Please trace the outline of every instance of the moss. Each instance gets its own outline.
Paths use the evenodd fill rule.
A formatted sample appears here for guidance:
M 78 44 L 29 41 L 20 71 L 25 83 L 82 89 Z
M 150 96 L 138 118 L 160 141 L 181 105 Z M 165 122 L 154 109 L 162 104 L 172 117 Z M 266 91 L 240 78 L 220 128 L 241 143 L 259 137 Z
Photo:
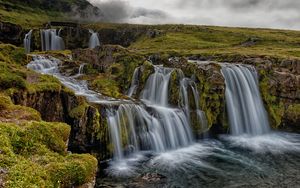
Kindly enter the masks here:
M 0 137 L 2 141 L 0 143 L 0 167 L 8 170 L 5 179 L 5 183 L 6 187 L 70 187 L 76 185 L 81 185 L 90 181 L 94 178 L 97 168 L 97 160 L 90 155 L 69 154 L 65 153 L 66 147 L 66 143 L 68 139 L 70 128 L 68 125 L 59 123 L 33 122 L 29 122 L 19 126 L 15 124 L 0 123 Z
M 72 109 L 69 114 L 70 116 L 70 117 L 78 119 L 82 118 L 84 115 L 88 106 L 85 102 L 84 104 L 82 104 Z
M 117 98 L 121 98 L 122 96 L 121 92 L 120 94 L 120 89 L 117 82 L 110 78 L 103 75 L 100 75 L 91 82 L 90 86 L 96 91 L 97 91 L 102 94 L 107 96 Z
M 268 76 L 271 76 L 267 74 L 267 73 L 260 71 L 260 75 L 261 79 L 259 85 L 260 83 L 260 89 L 263 101 L 264 101 L 266 107 L 267 113 L 268 111 L 270 121 L 273 128 L 279 128 L 277 127 L 281 124 L 283 116 L 284 116 L 284 107 L 283 103 L 279 101 L 276 97 L 271 95 L 270 92 L 271 88 L 270 87 L 269 80 Z
M 96 172 L 97 160 L 89 155 L 78 155 L 74 154 L 74 155 L 67 156 L 65 161 L 63 162 L 59 162 L 51 163 L 47 166 L 46 170 L 50 175 L 52 183 L 53 181 L 54 183 L 54 187 L 71 187 L 75 185 L 81 185 L 87 182 L 91 182 L 93 179 Z
M 4 110 L 9 108 L 9 107 L 13 105 L 11 101 L 10 97 L 6 96 L 7 95 L 0 94 L 0 110 Z
M 9 73 L 0 73 L 0 88 L 3 89 L 13 88 L 24 89 L 26 86 L 25 80 L 21 77 L 20 76 Z
M 59 92 L 62 90 L 62 86 L 58 79 L 50 75 L 42 75 L 36 74 L 37 78 L 36 80 L 31 83 L 27 84 L 27 90 L 31 93 L 39 92 L 46 91 L 44 92 L 49 91 L 53 92 L 55 91 Z
M 289 105 L 285 113 L 286 113 L 286 119 L 290 122 L 295 123 L 293 124 L 297 125 L 297 122 L 299 126 L 300 118 L 300 104 L 291 104 L 293 105 Z
M 176 70 L 172 72 L 171 75 L 169 86 L 169 101 L 168 101 L 170 104 L 177 105 L 179 104 L 180 94 L 180 85 L 179 87 L 180 82 L 180 78 L 178 74 L 177 70 Z
M 24 106 L 14 105 L 9 97 L 5 95 L 1 94 L 0 95 L 0 121 L 13 122 L 18 122 L 30 120 L 39 121 L 41 120 L 41 116 L 39 112 L 31 108 L 26 107 Z

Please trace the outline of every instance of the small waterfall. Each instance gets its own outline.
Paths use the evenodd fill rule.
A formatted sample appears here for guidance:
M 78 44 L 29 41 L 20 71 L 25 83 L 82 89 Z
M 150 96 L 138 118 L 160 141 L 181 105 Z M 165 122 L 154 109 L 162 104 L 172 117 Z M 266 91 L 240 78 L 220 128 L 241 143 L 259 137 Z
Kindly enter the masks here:
M 93 31 L 94 30 L 89 30 L 89 32 L 91 35 L 90 39 L 89 40 L 89 48 L 93 49 L 97 47 L 98 46 L 100 46 L 100 42 L 99 40 L 98 33 Z
M 188 95 L 189 87 L 192 91 L 192 93 L 194 101 L 192 102 L 194 102 L 197 118 L 197 123 L 198 121 L 201 125 L 202 130 L 207 130 L 208 128 L 207 120 L 204 112 L 201 110 L 200 109 L 199 102 L 200 104 L 199 92 L 198 92 L 196 84 L 192 79 L 188 78 L 182 77 L 180 83 L 180 105 L 183 109 L 184 108 L 185 113 L 189 120 L 190 118 L 191 120 L 190 115 L 191 111 L 190 106 L 189 93 Z
M 62 38 L 59 36 L 61 31 L 61 28 L 57 33 L 57 30 L 55 29 L 44 29 L 40 31 L 41 35 L 41 41 L 42 51 L 57 50 L 64 50 L 65 48 L 64 42 Z
M 270 129 L 267 114 L 262 101 L 259 89 L 258 82 L 258 76 L 256 71 L 254 67 L 250 66 L 242 65 L 233 65 L 227 64 L 222 66 L 222 74 L 224 75 L 226 86 L 226 92 L 225 92 L 227 111 L 232 135 L 239 135 L 243 134 L 258 135 L 268 133 Z
M 27 68 L 43 74 L 47 74 L 52 75 L 58 79 L 59 79 L 61 83 L 70 89 L 74 91 L 76 95 L 85 96 L 89 102 L 97 102 L 101 101 L 103 97 L 100 94 L 88 89 L 88 85 L 87 85 L 86 81 L 75 80 L 76 76 L 72 77 L 68 77 L 61 74 L 59 70 L 60 62 L 58 59 L 52 57 L 38 56 L 33 56 L 33 60 L 27 65 Z M 82 69 L 84 65 L 80 65 L 78 72 L 81 73 L 80 69 Z
M 155 73 L 151 75 L 150 76 L 147 81 L 144 89 L 141 95 L 141 99 L 146 102 L 148 102 L 156 104 L 160 104 L 164 106 L 168 106 L 168 89 L 170 77 L 173 70 L 174 69 L 169 68 L 165 68 L 161 66 L 155 66 Z
M 143 91 L 141 93 L 140 98 L 142 102 L 141 104 L 122 104 L 116 111 L 108 110 L 108 124 L 110 128 L 111 139 L 113 143 L 115 159 L 119 160 L 123 158 L 123 146 L 126 145 L 125 152 L 130 153 L 142 150 L 149 150 L 159 152 L 176 149 L 187 146 L 193 143 L 194 138 L 190 124 L 190 116 L 189 118 L 190 109 L 189 105 L 191 101 L 188 96 L 188 87 L 192 88 L 192 93 L 199 122 L 205 127 L 206 125 L 206 119 L 199 107 L 199 94 L 197 90 L 195 82 L 190 79 L 184 77 L 183 73 L 180 72 L 182 78 L 179 86 L 183 103 L 176 108 L 169 106 L 168 101 L 169 93 L 168 95 L 170 77 L 174 69 L 156 66 L 155 71 L 148 79 Z M 133 88 L 137 86 L 138 74 L 138 68 L 134 73 L 132 83 L 128 93 L 132 93 Z
M 193 89 L 192 94 L 194 97 L 197 111 L 201 111 L 197 105 L 199 101 L 196 85 L 193 81 L 187 78 L 182 74 L 182 81 L 178 84 L 178 88 L 183 92 L 183 105 L 178 105 L 177 107 L 173 107 L 168 104 L 168 87 L 170 80 L 170 76 L 174 69 L 166 68 L 157 65 L 154 72 L 148 79 L 145 87 L 140 96 L 141 102 L 126 101 L 118 100 L 116 104 L 120 104 L 116 110 L 116 106 L 107 108 L 107 120 L 110 134 L 114 149 L 114 157 L 118 162 L 128 155 L 139 151 L 148 150 L 158 152 L 163 152 L 188 146 L 194 143 L 194 138 L 190 124 L 190 120 L 189 113 L 190 109 L 189 105 L 191 101 L 188 96 L 188 92 L 184 92 L 188 87 Z M 59 72 L 60 61 L 52 57 L 38 56 L 34 56 L 32 61 L 27 65 L 28 68 L 44 74 L 49 74 L 54 76 L 59 79 L 62 84 L 74 91 L 76 95 L 85 96 L 89 102 L 105 104 L 110 105 L 109 99 L 105 98 L 100 94 L 88 89 L 87 82 L 78 80 L 71 76 L 65 76 Z M 84 65 L 79 67 L 78 73 L 80 74 Z M 153 89 L 157 93 L 152 93 Z
M 129 97 L 133 97 L 131 96 L 136 93 L 137 88 L 139 84 L 139 77 L 140 67 L 137 67 L 134 71 L 134 72 L 131 83 L 130 89 L 129 89 L 127 94 Z
M 27 54 L 31 52 L 31 42 L 32 34 L 33 30 L 30 30 L 25 36 L 24 41 L 24 46 L 26 55 Z

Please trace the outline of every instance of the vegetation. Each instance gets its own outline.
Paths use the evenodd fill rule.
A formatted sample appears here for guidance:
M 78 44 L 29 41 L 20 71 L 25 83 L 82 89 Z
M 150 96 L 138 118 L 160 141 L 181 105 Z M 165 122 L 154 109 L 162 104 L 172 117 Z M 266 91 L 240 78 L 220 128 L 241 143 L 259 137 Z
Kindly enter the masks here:
M 78 13 L 77 9 L 81 11 L 87 8 L 92 5 L 86 0 L 27 0 L 0 0 L 0 17 L 2 21 L 4 21 L 20 25 L 25 28 L 38 28 L 40 27 L 49 21 L 65 21 L 72 20 L 72 14 Z
M 0 177 L 0 187 L 70 187 L 91 182 L 94 179 L 97 168 L 97 161 L 92 155 L 86 155 L 68 154 L 67 147 L 70 131 L 70 126 L 63 123 L 48 123 L 42 121 L 40 113 L 33 109 L 25 106 L 14 105 L 9 96 L 14 92 L 29 92 L 33 93 L 37 92 L 54 91 L 59 91 L 64 89 L 56 78 L 48 75 L 41 75 L 33 72 L 26 69 L 25 65 L 27 59 L 22 49 L 8 44 L 0 44 L 0 141 L 0 168 L 1 172 Z M 74 110 L 74 114 L 80 113 Z
M 209 57 L 213 56 L 216 60 L 217 58 L 226 59 L 233 58 L 237 56 L 267 56 L 287 58 L 300 58 L 300 31 L 261 29 L 240 28 L 236 28 L 200 26 L 168 25 L 164 25 L 162 26 L 152 26 L 161 31 L 161 34 L 157 37 L 151 38 L 153 37 L 144 36 L 130 46 L 130 49 L 145 54 L 161 53 L 174 54 L 181 56 L 199 55 Z

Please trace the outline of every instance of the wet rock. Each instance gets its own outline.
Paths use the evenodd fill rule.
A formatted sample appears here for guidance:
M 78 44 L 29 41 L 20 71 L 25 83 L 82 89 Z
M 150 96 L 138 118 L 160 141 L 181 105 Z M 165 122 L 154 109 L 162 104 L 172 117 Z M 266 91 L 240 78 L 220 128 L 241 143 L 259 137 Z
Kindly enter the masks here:
M 160 174 L 156 173 L 147 173 L 141 177 L 143 181 L 144 179 L 145 181 L 154 183 L 155 182 L 159 182 L 166 179 L 166 177 Z

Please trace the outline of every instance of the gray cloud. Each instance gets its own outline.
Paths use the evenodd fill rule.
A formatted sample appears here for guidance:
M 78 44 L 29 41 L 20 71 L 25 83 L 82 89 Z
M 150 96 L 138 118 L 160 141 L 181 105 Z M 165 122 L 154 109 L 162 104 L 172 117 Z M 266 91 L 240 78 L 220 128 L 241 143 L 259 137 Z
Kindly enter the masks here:
M 145 22 L 149 23 L 152 20 L 159 19 L 163 19 L 167 20 L 168 17 L 166 13 L 162 11 L 158 10 L 149 9 L 141 7 L 135 7 L 131 5 L 128 1 L 116 0 L 90 0 L 91 3 L 95 6 L 99 8 L 103 15 L 102 21 L 115 22 L 121 23 L 124 22 L 137 23 L 141 21 L 142 20 L 148 20 Z M 157 22 L 152 22 L 155 23 Z
M 290 29 L 300 29 L 300 1 L 296 0 L 159 0 L 161 1 L 153 0 L 129 0 L 125 1 L 119 0 L 90 0 L 90 2 L 96 5 L 102 10 L 107 20 L 114 22 L 145 23 L 176 23 L 193 24 L 216 25 L 235 26 L 258 27 L 283 28 Z

